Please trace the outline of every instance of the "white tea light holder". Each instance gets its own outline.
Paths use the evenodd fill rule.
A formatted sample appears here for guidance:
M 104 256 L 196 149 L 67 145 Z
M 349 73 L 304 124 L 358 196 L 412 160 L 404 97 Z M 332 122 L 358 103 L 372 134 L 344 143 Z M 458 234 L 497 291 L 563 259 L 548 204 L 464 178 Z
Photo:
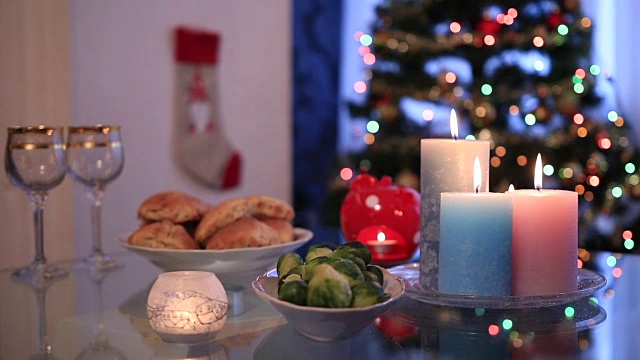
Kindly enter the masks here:
M 162 273 L 158 276 L 150 291 L 147 302 L 147 316 L 154 331 L 166 342 L 191 344 L 208 342 L 213 339 L 226 322 L 229 306 L 227 295 L 223 286 L 214 273 L 199 271 L 178 271 Z

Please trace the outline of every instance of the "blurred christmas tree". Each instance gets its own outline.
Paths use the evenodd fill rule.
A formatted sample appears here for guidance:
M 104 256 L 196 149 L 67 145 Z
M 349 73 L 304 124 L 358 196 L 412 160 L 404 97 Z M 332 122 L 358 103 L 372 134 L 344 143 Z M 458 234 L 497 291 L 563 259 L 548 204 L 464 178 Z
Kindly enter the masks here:
M 491 140 L 490 191 L 506 191 L 510 183 L 517 189 L 533 187 L 533 168 L 536 154 L 541 152 L 545 165 L 544 187 L 577 191 L 580 201 L 580 247 L 624 252 L 637 251 L 633 236 L 640 233 L 640 177 L 636 169 L 640 165 L 632 129 L 617 110 L 610 75 L 590 60 L 592 20 L 581 13 L 579 0 L 489 1 L 467 0 L 385 0 L 376 9 L 376 20 L 370 31 L 356 34 L 365 68 L 363 79 L 354 85 L 355 92 L 366 94 L 364 102 L 348 104 L 354 124 L 366 124 L 361 152 L 347 154 L 339 159 L 338 171 L 343 170 L 332 183 L 325 211 L 326 223 L 338 226 L 340 201 L 347 191 L 350 169 L 354 174 L 365 171 L 377 176 L 390 175 L 398 183 L 419 189 L 420 138 L 449 137 L 449 109 L 456 109 L 462 137 Z

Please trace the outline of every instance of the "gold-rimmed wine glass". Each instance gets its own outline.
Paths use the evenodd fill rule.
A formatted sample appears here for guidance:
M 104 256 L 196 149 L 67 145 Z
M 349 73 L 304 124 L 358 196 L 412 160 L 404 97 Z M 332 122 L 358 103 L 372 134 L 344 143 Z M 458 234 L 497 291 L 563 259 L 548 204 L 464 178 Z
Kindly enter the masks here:
M 26 192 L 32 208 L 35 234 L 35 258 L 29 266 L 17 270 L 11 275 L 14 280 L 36 286 L 45 286 L 51 279 L 67 275 L 68 271 L 47 262 L 44 253 L 43 215 L 44 205 L 48 195 L 48 191 L 59 185 L 63 180 L 66 173 L 66 156 L 63 135 L 63 128 L 39 125 L 39 126 L 9 127 L 5 155 L 5 170 L 12 184 L 18 188 Z
M 122 144 L 120 126 L 116 125 L 92 125 L 88 126 L 68 126 L 67 147 L 67 155 L 69 172 L 72 178 L 87 188 L 87 193 L 91 203 L 93 249 L 88 257 L 79 261 L 74 265 L 74 269 L 83 270 L 106 270 L 117 267 L 118 263 L 103 252 L 101 237 L 101 207 L 106 185 L 114 180 L 121 174 L 124 164 L 124 150 Z

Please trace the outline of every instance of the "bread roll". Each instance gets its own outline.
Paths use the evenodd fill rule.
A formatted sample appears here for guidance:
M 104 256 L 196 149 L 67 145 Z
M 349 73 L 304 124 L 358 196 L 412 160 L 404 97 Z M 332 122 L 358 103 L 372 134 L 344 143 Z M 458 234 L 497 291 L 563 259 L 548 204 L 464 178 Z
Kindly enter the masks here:
M 242 198 L 237 198 L 224 201 L 213 207 L 206 213 L 204 215 L 197 227 L 195 233 L 195 240 L 202 244 L 206 243 L 206 241 L 220 229 L 225 226 L 245 217 L 249 217 L 249 204 L 247 200 Z
M 159 222 L 154 222 L 143 226 L 129 236 L 128 243 L 133 245 L 153 248 L 176 249 L 199 249 L 197 242 L 190 236 L 182 225 L 175 224 L 167 220 L 163 220 Z
M 280 239 L 278 233 L 268 225 L 254 218 L 249 217 L 247 218 L 242 218 L 221 228 L 212 235 L 206 242 L 206 249 L 210 249 L 217 250 L 265 246 L 279 243 Z
M 165 220 L 175 223 L 183 223 L 193 221 L 199 221 L 210 207 L 207 204 L 194 197 L 179 191 L 165 191 L 153 195 L 146 199 L 140 206 L 138 210 L 138 217 L 142 222 L 143 225 L 148 223 Z
M 251 215 L 259 219 L 268 218 L 276 218 L 285 220 L 290 222 L 294 219 L 295 213 L 293 208 L 287 203 L 279 199 L 265 195 L 254 195 L 246 198 L 250 205 Z
M 291 222 L 286 220 L 274 218 L 265 218 L 260 220 L 273 228 L 278 234 L 280 239 L 280 243 L 288 243 L 293 241 L 295 236 L 293 226 Z

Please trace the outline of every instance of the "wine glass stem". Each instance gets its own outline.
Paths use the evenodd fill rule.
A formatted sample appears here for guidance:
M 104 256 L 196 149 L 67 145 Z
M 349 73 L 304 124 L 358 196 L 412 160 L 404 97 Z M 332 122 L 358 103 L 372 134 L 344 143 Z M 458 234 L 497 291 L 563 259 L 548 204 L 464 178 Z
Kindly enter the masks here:
M 44 255 L 43 234 L 43 209 L 47 196 L 47 192 L 34 191 L 27 194 L 31 204 L 33 214 L 35 238 L 35 253 L 34 264 L 42 264 L 46 263 L 46 259 Z
M 92 201 L 91 210 L 92 223 L 93 239 L 93 250 L 92 255 L 97 256 L 102 256 L 103 254 L 101 242 L 101 206 L 105 188 L 101 185 L 95 185 L 91 190 L 90 197 Z
M 44 355 L 48 353 L 48 348 L 46 321 L 46 312 L 45 308 L 46 304 L 45 299 L 46 293 L 46 289 L 36 289 L 37 311 L 37 318 L 38 320 L 37 327 L 36 350 L 35 354 Z

